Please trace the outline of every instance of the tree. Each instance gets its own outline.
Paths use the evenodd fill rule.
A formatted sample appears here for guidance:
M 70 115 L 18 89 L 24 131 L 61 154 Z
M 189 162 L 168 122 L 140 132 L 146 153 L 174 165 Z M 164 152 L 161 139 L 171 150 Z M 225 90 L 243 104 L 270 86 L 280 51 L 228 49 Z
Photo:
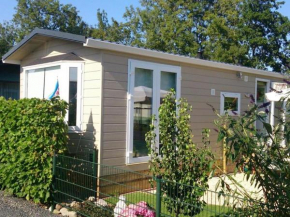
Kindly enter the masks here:
M 129 39 L 130 41 L 130 30 L 127 29 L 124 23 L 120 23 L 116 21 L 116 20 L 112 18 L 111 23 L 113 24 L 110 24 L 105 11 L 102 11 L 98 10 L 97 13 L 97 17 L 98 23 L 96 27 L 91 27 L 89 32 L 89 36 L 95 38 L 103 40 L 105 40 L 113 42 L 118 42 L 124 44 L 130 44 Z
M 0 22 L 0 57 L 6 53 L 14 45 L 16 37 L 16 30 L 13 24 L 14 23 L 8 22 L 4 22 L 2 25 Z
M 162 194 L 167 210 L 177 216 L 184 215 L 193 216 L 201 212 L 206 203 L 201 198 L 208 187 L 208 178 L 212 169 L 213 155 L 206 147 L 198 149 L 192 140 L 192 135 L 189 122 L 190 118 L 189 112 L 192 108 L 185 99 L 176 100 L 174 91 L 169 93 L 163 101 L 159 109 L 159 121 L 158 125 L 159 135 L 159 141 L 157 141 L 156 131 L 157 128 L 155 120 L 151 126 L 151 130 L 146 134 L 146 141 L 151 154 L 150 169 L 155 177 L 160 176 L 165 180 L 162 184 Z M 204 143 L 208 145 L 208 131 L 204 131 Z M 161 145 L 160 151 L 155 148 L 156 141 Z
M 280 72 L 285 72 L 289 69 L 289 61 L 290 55 L 288 50 L 289 44 L 290 22 L 289 19 L 281 15 L 277 10 L 284 3 L 276 0 L 234 0 L 230 1 L 224 0 L 220 0 L 214 5 L 212 13 L 208 13 L 206 19 L 208 22 L 208 26 L 206 30 L 206 34 L 209 38 L 206 42 L 206 57 L 209 59 L 251 67 L 262 69 L 271 69 Z
M 133 45 L 143 46 L 147 48 L 159 50 L 172 53 L 193 56 L 197 56 L 198 52 L 202 53 L 204 49 L 203 43 L 206 41 L 206 36 L 203 31 L 207 24 L 204 19 L 206 12 L 210 10 L 215 0 L 200 1 L 184 0 L 141 0 L 142 8 L 128 8 L 124 16 L 131 27 L 133 38 L 136 39 L 132 41 Z
M 60 4 L 58 0 L 18 0 L 18 2 L 14 16 L 13 21 L 17 28 L 17 41 L 21 40 L 34 29 L 37 27 L 40 28 L 52 30 L 57 30 L 82 35 L 86 35 L 88 30 L 88 26 L 82 19 L 78 14 L 77 9 L 70 4 L 65 4 L 67 5 Z

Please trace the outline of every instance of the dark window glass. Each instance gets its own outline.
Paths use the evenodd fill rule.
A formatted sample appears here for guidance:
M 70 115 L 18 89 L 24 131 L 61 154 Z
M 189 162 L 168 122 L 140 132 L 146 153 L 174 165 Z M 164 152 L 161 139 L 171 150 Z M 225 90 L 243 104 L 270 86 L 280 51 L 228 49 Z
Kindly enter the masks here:
M 7 99 L 11 98 L 12 99 L 19 99 L 20 85 L 18 82 L 0 82 L 0 96 L 2 96 L 6 98 Z
M 258 81 L 257 84 L 257 94 L 256 98 L 258 103 L 264 103 L 265 101 L 265 95 L 267 87 L 267 83 L 265 82 Z
M 71 126 L 76 126 L 77 114 L 77 67 L 70 67 L 69 70 L 69 104 L 68 121 L 68 125 Z
M 230 97 L 225 97 L 224 100 L 224 111 L 230 110 L 231 111 L 238 111 L 238 98 Z

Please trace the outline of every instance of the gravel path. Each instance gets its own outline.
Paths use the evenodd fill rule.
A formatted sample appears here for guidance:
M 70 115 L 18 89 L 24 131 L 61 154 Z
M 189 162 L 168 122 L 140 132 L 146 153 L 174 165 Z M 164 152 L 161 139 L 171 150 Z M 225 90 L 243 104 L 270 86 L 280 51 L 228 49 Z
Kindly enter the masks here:
M 52 214 L 47 210 L 36 205 L 29 201 L 27 201 L 23 199 L 17 198 L 11 196 L 7 196 L 3 193 L 5 192 L 0 191 L 0 217 L 56 217 L 58 216 Z

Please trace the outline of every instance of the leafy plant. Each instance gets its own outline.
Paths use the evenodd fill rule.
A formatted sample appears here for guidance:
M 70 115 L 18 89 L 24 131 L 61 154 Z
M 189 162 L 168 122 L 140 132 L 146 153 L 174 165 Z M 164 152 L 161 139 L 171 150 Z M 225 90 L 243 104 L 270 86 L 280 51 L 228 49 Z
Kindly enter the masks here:
M 97 206 L 94 204 L 88 201 L 86 201 L 82 203 L 81 207 L 77 208 L 73 208 L 72 210 L 78 212 L 79 215 L 82 216 L 99 217 L 114 217 L 114 208 L 110 206 L 103 207 L 99 206 Z
M 0 186 L 2 190 L 5 190 L 19 197 L 25 197 L 27 200 L 32 199 L 36 202 L 48 202 L 50 198 L 50 194 L 52 178 L 52 159 L 54 152 L 59 153 L 64 152 L 67 141 L 67 126 L 64 120 L 68 103 L 59 99 L 58 97 L 51 100 L 32 99 L 10 100 L 6 100 L 0 96 Z
M 254 99 L 251 94 L 251 104 L 248 110 L 238 117 L 233 117 L 228 115 L 220 116 L 217 112 L 218 118 L 215 122 L 219 132 L 218 139 L 219 142 L 224 141 L 226 148 L 226 157 L 228 161 L 233 161 L 236 165 L 235 174 L 240 170 L 245 171 L 245 177 L 249 181 L 263 192 L 263 196 L 257 197 L 255 194 L 255 198 L 242 186 L 230 176 L 228 176 L 235 186 L 235 189 L 230 188 L 228 184 L 223 182 L 224 189 L 234 194 L 238 194 L 249 200 L 254 205 L 260 206 L 259 214 L 262 216 L 290 216 L 290 163 L 289 158 L 290 148 L 289 144 L 290 138 L 290 125 L 289 114 L 284 120 L 283 115 L 280 117 L 275 117 L 276 124 L 273 126 L 267 122 L 268 107 L 270 103 L 265 103 L 261 105 L 254 104 Z M 256 129 L 255 125 L 257 121 L 263 122 L 264 130 L 260 131 Z M 285 112 L 280 110 L 282 114 Z
M 173 212 L 178 216 L 183 214 L 192 216 L 201 212 L 206 203 L 200 199 L 208 187 L 208 179 L 213 163 L 213 155 L 206 147 L 198 149 L 192 140 L 193 136 L 189 125 L 191 107 L 185 99 L 175 100 L 175 92 L 172 90 L 163 101 L 159 109 L 159 119 L 158 126 L 155 117 L 149 131 L 146 136 L 146 141 L 151 154 L 150 169 L 154 176 L 160 176 L 167 181 L 163 183 L 161 188 L 163 196 L 164 202 L 168 211 Z M 204 131 L 204 143 L 208 144 L 207 136 L 209 131 Z M 155 145 L 159 142 L 161 148 L 158 150 Z M 158 142 L 156 132 L 158 128 L 159 134 L 159 140 Z

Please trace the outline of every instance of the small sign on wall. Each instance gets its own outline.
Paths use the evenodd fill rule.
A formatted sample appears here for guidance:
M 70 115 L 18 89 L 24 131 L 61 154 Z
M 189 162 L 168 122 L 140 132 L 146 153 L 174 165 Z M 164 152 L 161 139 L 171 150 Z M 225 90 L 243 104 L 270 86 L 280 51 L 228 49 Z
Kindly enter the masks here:
M 287 89 L 288 87 L 287 83 L 273 82 L 272 81 L 271 86 L 272 88 L 277 91 L 281 91 Z
M 211 95 L 213 95 L 214 97 L 215 93 L 215 89 L 211 89 Z

